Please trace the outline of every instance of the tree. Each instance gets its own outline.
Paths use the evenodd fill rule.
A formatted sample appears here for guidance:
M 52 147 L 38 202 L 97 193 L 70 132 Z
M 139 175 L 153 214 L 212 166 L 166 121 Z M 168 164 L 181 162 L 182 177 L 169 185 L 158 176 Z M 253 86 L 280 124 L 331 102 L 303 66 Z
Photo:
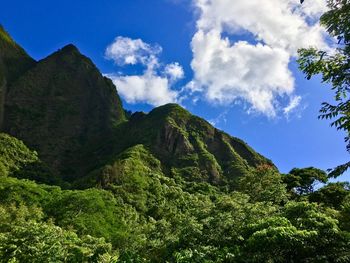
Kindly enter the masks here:
M 312 202 L 322 203 L 329 207 L 339 210 L 341 207 L 345 199 L 349 194 L 350 196 L 350 184 L 346 182 L 338 182 L 334 183 L 330 183 L 317 191 L 313 193 L 309 196 L 309 200 Z
M 245 251 L 243 260 L 238 262 L 336 262 L 349 262 L 350 258 L 348 247 L 350 239 L 348 233 L 341 231 L 338 225 L 338 221 L 334 215 L 334 211 L 324 211 L 320 205 L 303 202 L 291 202 L 282 208 L 282 214 L 278 216 L 272 216 L 258 220 L 247 227 L 244 237 L 246 241 L 244 248 Z
M 254 170 L 239 179 L 238 184 L 238 189 L 249 196 L 252 202 L 271 202 L 277 204 L 281 204 L 287 200 L 286 186 L 282 181 L 282 176 L 273 167 L 266 165 L 261 165 Z
M 335 103 L 323 102 L 319 117 L 321 119 L 332 119 L 331 126 L 335 126 L 338 130 L 342 130 L 346 132 L 345 142 L 347 143 L 347 150 L 350 154 L 350 102 L 349 98 L 350 84 L 350 0 L 329 0 L 328 3 L 330 10 L 323 14 L 320 19 L 320 23 L 324 26 L 329 34 L 337 40 L 337 48 L 332 52 L 327 52 L 322 50 L 318 50 L 314 48 L 300 49 L 298 62 L 301 70 L 305 73 L 308 79 L 317 74 L 321 74 L 323 82 L 332 84 L 332 88 L 335 92 Z M 340 175 L 346 171 L 350 166 L 350 162 L 338 166 L 331 170 L 330 176 L 335 177 Z
M 9 206 L 0 205 L 0 262 L 95 262 L 106 262 L 111 263 L 117 262 L 118 256 L 117 251 L 112 251 L 112 246 L 102 238 L 96 238 L 88 235 L 79 237 L 75 232 L 69 230 L 65 230 L 55 225 L 51 221 L 47 222 L 43 222 L 43 213 L 39 208 L 35 207 L 26 206 L 22 204 L 17 206 L 13 204 Z
M 290 171 L 289 174 L 285 175 L 283 178 L 284 183 L 287 185 L 287 190 L 292 191 L 299 195 L 311 194 L 314 190 L 315 185 L 319 182 L 326 183 L 328 179 L 327 174 L 323 171 L 319 169 L 312 167 L 306 168 L 295 168 Z

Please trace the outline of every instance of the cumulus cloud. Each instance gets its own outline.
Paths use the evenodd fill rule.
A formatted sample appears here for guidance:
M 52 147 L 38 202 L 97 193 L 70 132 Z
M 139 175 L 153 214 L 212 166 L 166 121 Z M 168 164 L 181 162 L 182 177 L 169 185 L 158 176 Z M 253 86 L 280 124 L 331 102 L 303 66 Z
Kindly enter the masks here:
M 113 81 L 117 88 L 119 93 L 129 103 L 145 102 L 152 105 L 156 106 L 161 105 L 172 102 L 176 102 L 178 96 L 177 92 L 170 89 L 169 86 L 169 81 L 167 78 L 158 76 L 154 74 L 149 74 L 147 73 L 142 75 L 125 76 L 111 75 L 107 75 Z
M 303 8 L 301 9 L 303 13 L 310 17 L 318 17 L 324 13 L 328 10 L 327 2 L 324 0 L 315 0 L 311 1 L 305 1 L 303 4 Z
M 159 55 L 163 49 L 158 45 L 151 45 L 144 42 L 140 39 L 134 39 L 118 36 L 114 42 L 107 47 L 105 54 L 106 58 L 112 60 L 119 66 L 140 64 L 144 66 L 145 70 L 141 74 L 137 75 L 106 74 L 113 81 L 117 88 L 120 95 L 129 103 L 135 103 L 142 102 L 157 106 L 168 103 L 178 101 L 179 93 L 178 91 L 172 89 L 172 85 L 178 80 L 184 77 L 184 72 L 180 64 L 176 62 L 168 64 L 164 66 L 159 61 Z
M 113 43 L 108 46 L 105 52 L 106 58 L 114 60 L 115 63 L 119 65 L 125 65 L 129 64 L 134 65 L 139 63 L 144 64 L 148 64 L 150 61 L 155 59 L 158 54 L 162 51 L 161 47 L 157 45 L 152 46 L 144 42 L 140 39 L 133 39 L 119 36 L 115 38 Z
M 239 41 L 232 45 L 228 39 L 222 39 L 218 31 L 213 30 L 208 33 L 201 31 L 197 32 L 192 41 L 194 56 L 192 63 L 192 67 L 195 73 L 197 87 L 204 89 L 206 98 L 210 101 L 217 102 L 223 104 L 231 104 L 235 99 L 243 98 L 251 104 L 258 111 L 268 115 L 274 115 L 274 110 L 273 99 L 275 94 L 291 93 L 293 90 L 293 78 L 288 69 L 289 57 L 288 53 L 284 50 L 279 48 L 272 48 L 263 44 L 251 45 L 247 42 Z
M 183 68 L 179 65 L 180 64 L 176 62 L 174 63 L 173 63 L 166 65 L 164 72 L 165 72 L 167 76 L 169 76 L 171 80 L 175 81 L 183 78 L 184 77 L 184 73 Z
M 294 93 L 295 87 L 293 75 L 289 68 L 289 63 L 296 54 L 298 48 L 312 46 L 324 49 L 328 48 L 324 36 L 324 31 L 318 24 L 313 22 L 326 8 L 325 0 L 305 1 L 310 3 L 300 6 L 299 1 L 293 0 L 268 0 L 264 1 L 256 0 L 193 0 L 200 14 L 197 23 L 197 31 L 194 35 L 191 43 L 193 58 L 191 65 L 194 72 L 194 78 L 188 86 L 189 90 L 203 93 L 208 101 L 224 104 L 230 104 L 238 100 L 245 100 L 251 105 L 251 109 L 272 117 L 276 116 L 279 107 L 278 98 L 285 96 L 295 97 Z M 239 40 L 242 36 L 252 38 L 251 43 Z M 294 109 L 301 100 L 294 100 Z M 288 112 L 290 105 L 286 105 L 284 110 Z

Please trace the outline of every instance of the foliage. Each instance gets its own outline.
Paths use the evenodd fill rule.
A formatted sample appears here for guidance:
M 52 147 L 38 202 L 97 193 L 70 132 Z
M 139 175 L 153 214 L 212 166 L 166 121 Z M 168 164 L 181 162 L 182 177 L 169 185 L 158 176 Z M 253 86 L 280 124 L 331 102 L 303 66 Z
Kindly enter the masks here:
M 33 163 L 38 161 L 38 157 L 36 152 L 30 150 L 25 146 L 23 142 L 16 139 L 4 133 L 0 133 L 0 175 L 6 176 L 14 172 L 19 170 L 24 167 L 28 164 Z
M 80 237 L 75 233 L 68 230 L 64 230 L 50 222 L 44 222 L 42 219 L 42 213 L 39 208 L 22 205 L 17 206 L 12 204 L 8 206 L 2 205 L 0 207 L 1 232 L 0 233 L 0 262 L 104 262 L 100 259 L 105 258 L 109 255 L 109 262 L 116 262 L 117 258 L 116 252 L 112 252 L 111 245 L 105 242 L 103 238 L 100 239 L 89 236 L 84 236 Z
M 295 193 L 299 195 L 309 194 L 313 192 L 314 188 L 317 183 L 326 183 L 328 179 L 327 174 L 323 171 L 319 169 L 312 167 L 306 168 L 295 168 L 290 171 L 289 174 L 283 176 L 283 181 L 287 186 L 287 190 Z
M 253 202 L 271 202 L 276 204 L 280 204 L 287 200 L 287 196 L 286 187 L 282 181 L 282 177 L 273 167 L 266 165 L 262 165 L 245 176 L 241 177 L 239 181 L 238 186 L 239 190 L 249 195 Z
M 111 251 L 109 245 L 99 238 L 103 237 L 113 244 L 114 250 L 119 251 L 119 262 L 240 262 L 279 262 L 338 262 L 334 255 L 338 255 L 345 263 L 348 258 L 347 249 L 350 239 L 348 229 L 349 198 L 345 197 L 338 211 L 307 202 L 290 202 L 281 207 L 280 199 L 272 200 L 270 193 L 280 193 L 272 190 L 283 186 L 275 171 L 258 171 L 252 178 L 258 179 L 257 173 L 273 182 L 264 184 L 265 188 L 254 189 L 254 196 L 238 192 L 225 193 L 215 187 L 193 186 L 198 183 L 177 182 L 160 174 L 150 173 L 140 173 L 138 177 L 126 176 L 111 184 L 108 191 L 100 189 L 74 190 L 62 190 L 58 187 L 38 185 L 33 182 L 6 177 L 0 182 L 1 222 L 13 222 L 1 224 L 0 230 L 4 257 L 8 259 L 14 256 L 12 248 L 20 245 L 14 240 L 21 239 L 20 251 L 28 251 L 22 253 L 17 250 L 16 259 L 20 261 L 27 256 L 26 263 L 45 258 L 58 261 L 67 256 L 75 257 L 70 262 L 96 261 L 100 257 L 107 261 L 115 258 L 116 252 Z M 37 236 L 38 243 L 28 243 L 32 235 Z M 35 257 L 28 258 L 29 249 Z M 100 251 L 93 260 L 88 258 Z M 96 236 L 88 239 L 88 235 Z M 251 196 L 260 197 L 255 199 Z
M 62 180 L 62 179 L 52 174 L 49 168 L 39 158 L 37 152 L 31 150 L 21 141 L 15 138 L 4 133 L 0 133 L 0 176 L 6 176 L 10 175 L 19 178 L 23 178 L 36 180 L 45 183 L 50 184 L 65 185 Z
M 61 183 L 44 166 L 36 153 L 25 146 L 21 141 L 0 133 L 0 171 L 2 175 L 0 182 L 0 262 L 209 262 L 350 262 L 350 198 L 348 183 L 329 184 L 316 190 L 315 183 L 327 181 L 327 174 L 316 168 L 293 169 L 288 175 L 281 175 L 270 161 L 257 153 L 241 140 L 229 136 L 175 104 L 164 105 L 153 110 L 148 114 L 134 113 L 125 120 L 121 105 L 111 81 L 103 77 L 89 59 L 81 55 L 74 46 L 69 45 L 36 65 L 11 87 L 12 106 L 7 109 L 13 122 L 10 130 L 15 129 L 40 151 L 53 168 L 57 163 L 60 177 L 69 182 L 70 189 L 61 189 Z M 0 32 L 0 45 L 8 42 Z
M 346 132 L 345 140 L 347 143 L 347 149 L 350 153 L 350 102 L 349 98 L 350 84 L 350 0 L 329 0 L 328 3 L 330 10 L 323 14 L 320 20 L 322 25 L 326 28 L 331 37 L 334 37 L 337 41 L 336 49 L 331 51 L 318 50 L 314 48 L 300 49 L 298 62 L 301 70 L 305 73 L 309 80 L 314 75 L 321 74 L 323 82 L 332 84 L 332 88 L 335 92 L 335 103 L 323 102 L 319 118 L 324 119 L 333 119 L 331 125 L 336 127 L 338 130 L 342 130 Z M 330 176 L 338 176 L 350 167 L 350 161 L 333 169 Z
M 330 183 L 325 186 L 321 188 L 317 191 L 313 193 L 309 196 L 309 200 L 313 202 L 323 203 L 325 205 L 339 210 L 341 207 L 346 198 L 350 195 L 350 187 L 349 183 L 345 182 L 338 182 L 334 183 Z
M 285 207 L 281 215 L 284 216 L 270 217 L 259 221 L 248 226 L 247 231 L 247 252 L 252 255 L 247 262 L 348 262 L 350 259 L 350 254 L 347 247 L 349 243 L 348 233 L 340 231 L 338 223 L 333 214 L 322 211 L 322 208 L 314 204 L 310 204 L 306 202 L 290 202 Z
M 215 186 L 207 182 L 189 181 L 179 176 L 172 178 L 165 176 L 162 170 L 162 165 L 144 145 L 137 145 L 124 151 L 108 164 L 90 176 L 99 182 L 98 187 L 82 190 L 63 190 L 57 186 L 40 185 L 32 181 L 3 176 L 0 185 L 0 245 L 0 256 L 4 261 L 21 262 L 193 262 L 348 262 L 350 258 L 348 251 L 350 220 L 349 216 L 350 206 L 347 184 L 330 184 L 316 191 L 312 187 L 315 181 L 327 179 L 325 173 L 315 168 L 293 169 L 289 175 L 282 176 L 274 167 L 267 165 L 252 169 L 239 179 L 235 192 L 224 186 Z M 289 201 L 293 196 L 286 191 L 300 187 L 295 193 L 302 194 L 304 200 L 312 201 Z M 289 176 L 294 180 L 284 181 Z M 35 236 L 34 243 L 31 236 Z
M 350 232 L 350 195 L 347 195 L 347 196 L 341 204 L 339 220 L 340 222 L 340 227 L 344 230 Z

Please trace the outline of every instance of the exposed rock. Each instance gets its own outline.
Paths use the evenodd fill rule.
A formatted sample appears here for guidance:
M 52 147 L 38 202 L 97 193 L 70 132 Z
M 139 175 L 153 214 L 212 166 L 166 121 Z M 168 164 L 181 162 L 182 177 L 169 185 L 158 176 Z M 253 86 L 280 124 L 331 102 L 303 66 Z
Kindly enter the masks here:
M 8 133 L 23 140 L 29 146 L 37 150 L 41 157 L 45 161 L 58 173 L 68 179 L 82 176 L 94 165 L 99 157 L 94 155 L 95 148 L 103 147 L 113 132 L 113 128 L 125 119 L 123 109 L 115 87 L 110 80 L 102 76 L 91 60 L 81 54 L 75 46 L 68 45 L 38 63 L 8 87 L 5 104 L 5 113 L 3 130 Z
M 141 174 L 147 170 L 191 181 L 207 181 L 217 185 L 234 185 L 235 180 L 246 173 L 252 168 L 264 164 L 273 165 L 271 161 L 258 154 L 245 143 L 215 128 L 206 121 L 191 114 L 177 104 L 168 104 L 154 109 L 149 113 L 137 112 L 126 116 L 116 89 L 111 80 L 102 75 L 90 59 L 82 55 L 74 45 L 68 45 L 39 62 L 34 62 L 20 47 L 15 44 L 7 34 L 0 30 L 0 85 L 1 89 L 0 108 L 5 114 L 0 116 L 0 125 L 3 118 L 2 130 L 24 141 L 29 147 L 38 151 L 40 158 L 48 164 L 54 174 L 70 182 L 75 181 L 75 185 L 88 186 L 97 182 L 104 186 L 117 180 L 120 175 L 129 174 L 133 164 L 139 164 Z M 23 66 L 15 67 L 8 66 L 14 61 Z M 151 166 L 155 159 L 158 163 L 156 171 Z M 3 52 L 9 48 L 10 53 Z M 137 173 L 133 169 L 131 173 Z

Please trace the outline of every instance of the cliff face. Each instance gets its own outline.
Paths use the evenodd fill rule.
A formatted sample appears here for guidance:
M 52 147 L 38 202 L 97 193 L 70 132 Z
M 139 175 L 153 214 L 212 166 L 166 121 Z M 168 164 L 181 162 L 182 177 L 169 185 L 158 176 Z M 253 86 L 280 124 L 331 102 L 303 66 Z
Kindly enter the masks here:
M 163 173 L 169 176 L 181 178 L 187 181 L 208 182 L 218 185 L 234 185 L 237 178 L 249 172 L 251 168 L 264 164 L 274 167 L 273 163 L 269 160 L 257 153 L 250 147 L 240 139 L 233 137 L 215 128 L 206 121 L 193 115 L 178 105 L 174 104 L 169 104 L 156 108 L 148 114 L 138 113 L 133 114 L 128 122 L 123 123 L 116 132 L 113 145 L 114 145 L 115 160 L 120 161 L 123 151 L 128 151 L 135 146 L 142 145 L 147 149 L 152 157 L 160 161 Z M 109 180 L 114 176 L 108 175 Z
M 111 81 L 103 76 L 89 59 L 84 56 L 73 45 L 69 45 L 40 61 L 8 86 L 5 102 L 5 112 L 3 130 L 8 133 L 22 140 L 30 147 L 38 151 L 42 159 L 52 167 L 54 172 L 59 174 L 68 179 L 81 176 L 95 164 L 94 160 L 96 157 L 93 152 L 98 145 L 103 145 L 106 138 L 110 137 L 114 127 L 125 120 L 123 109 L 115 88 Z
M 270 161 L 257 153 L 244 142 L 217 129 L 204 120 L 191 114 L 177 104 L 169 104 L 156 108 L 149 113 L 135 113 L 127 120 L 116 88 L 110 80 L 102 75 L 90 59 L 81 54 L 75 46 L 69 45 L 36 63 L 3 32 L 0 48 L 0 71 L 2 92 L 1 105 L 3 118 L 1 130 L 24 141 L 26 145 L 38 152 L 40 159 L 46 163 L 54 176 L 69 182 L 74 182 L 78 187 L 94 185 L 98 183 L 105 186 L 118 181 L 119 176 L 134 176 L 138 173 L 154 172 L 187 181 L 208 182 L 218 185 L 234 185 L 235 180 L 261 164 L 273 165 Z M 20 66 L 12 67 L 13 60 Z M 10 46 L 12 51 L 7 53 Z
M 3 122 L 4 110 L 4 106 L 5 96 L 7 89 L 8 85 L 30 68 L 36 63 L 9 35 L 0 24 L 0 130 Z

